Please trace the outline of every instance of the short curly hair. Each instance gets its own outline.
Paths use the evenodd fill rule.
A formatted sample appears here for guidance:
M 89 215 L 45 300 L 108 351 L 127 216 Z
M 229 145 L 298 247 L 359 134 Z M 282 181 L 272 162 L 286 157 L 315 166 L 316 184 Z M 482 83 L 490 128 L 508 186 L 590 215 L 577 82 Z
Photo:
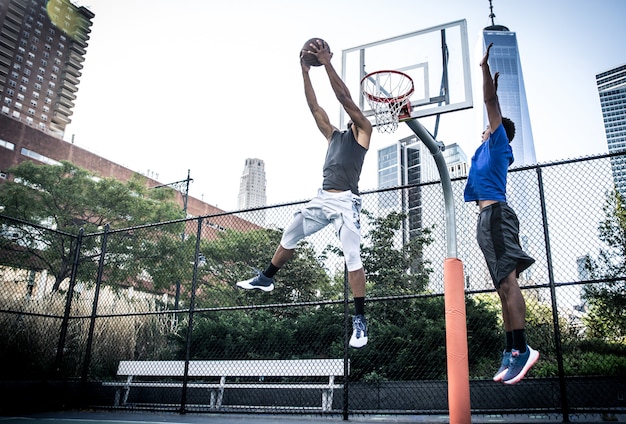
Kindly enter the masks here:
M 509 144 L 513 139 L 515 135 L 516 131 L 514 122 L 508 118 L 504 117 L 502 117 L 502 123 L 503 125 L 509 141 Z

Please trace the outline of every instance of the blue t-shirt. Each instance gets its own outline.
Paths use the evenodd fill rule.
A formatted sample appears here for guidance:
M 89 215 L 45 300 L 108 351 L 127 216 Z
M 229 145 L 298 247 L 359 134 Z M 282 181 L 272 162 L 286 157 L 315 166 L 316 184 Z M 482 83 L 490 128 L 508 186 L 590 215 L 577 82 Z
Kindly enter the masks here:
M 502 202 L 506 202 L 506 188 L 508 167 L 513 163 L 514 159 L 512 149 L 502 123 L 490 136 L 490 137 L 479 146 L 471 160 L 471 165 L 464 193 L 465 202 L 484 200 L 493 200 Z

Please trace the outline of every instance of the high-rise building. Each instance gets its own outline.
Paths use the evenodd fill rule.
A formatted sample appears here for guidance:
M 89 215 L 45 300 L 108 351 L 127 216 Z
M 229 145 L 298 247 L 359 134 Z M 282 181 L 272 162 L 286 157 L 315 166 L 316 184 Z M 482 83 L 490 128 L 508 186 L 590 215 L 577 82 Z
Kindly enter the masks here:
M 238 209 L 241 210 L 265 206 L 267 201 L 266 192 L 266 178 L 264 164 L 264 160 L 253 158 L 246 159 L 244 169 L 240 181 L 240 186 L 238 198 Z M 252 212 L 253 217 L 247 218 L 251 221 L 259 225 L 264 225 L 265 221 L 265 210 Z
M 1 113 L 62 139 L 66 127 L 70 122 L 87 47 L 92 20 L 95 15 L 84 7 L 75 5 L 69 0 L 2 0 L 0 5 L 0 107 Z
M 519 166 L 530 165 L 536 163 L 535 149 L 525 91 L 523 75 L 516 34 L 505 26 L 494 24 L 493 8 L 490 17 L 493 24 L 483 29 L 482 35 L 482 48 L 481 55 L 485 52 L 490 43 L 494 43 L 489 55 L 489 64 L 491 71 L 500 73 L 497 92 L 503 116 L 512 120 L 516 127 L 516 134 L 511 144 L 515 160 L 514 165 Z M 483 106 L 483 129 L 488 122 L 486 111 Z
M 439 173 L 434 159 L 428 148 L 415 135 L 402 139 L 392 145 L 378 150 L 378 189 L 384 188 L 419 184 L 430 181 L 436 181 L 440 179 Z M 381 211 L 400 211 L 408 214 L 408 222 L 406 226 L 409 237 L 413 234 L 419 234 L 422 228 L 422 204 L 421 187 L 417 186 L 402 190 L 396 190 L 379 193 L 379 207 Z M 451 178 L 467 176 L 468 168 L 467 157 L 459 145 L 455 143 L 444 147 L 443 155 Z
M 600 73 L 596 75 L 596 79 L 602 111 L 609 154 L 610 153 L 626 149 L 626 63 L 615 68 Z M 622 156 L 611 158 L 611 164 L 614 181 L 617 189 L 623 196 L 626 196 L 626 159 Z

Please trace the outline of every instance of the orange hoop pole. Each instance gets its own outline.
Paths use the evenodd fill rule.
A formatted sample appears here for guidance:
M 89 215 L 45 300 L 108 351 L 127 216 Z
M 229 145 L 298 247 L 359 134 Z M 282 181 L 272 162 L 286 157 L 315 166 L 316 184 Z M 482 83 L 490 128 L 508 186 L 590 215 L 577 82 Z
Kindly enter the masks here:
M 444 294 L 446 333 L 446 344 L 448 379 L 448 401 L 450 416 L 450 423 L 467 424 L 471 423 L 471 414 L 469 386 L 469 376 L 468 353 L 466 319 L 466 309 L 464 291 L 464 284 L 463 263 L 457 258 L 447 258 L 444 262 Z
M 446 336 L 446 345 L 448 384 L 448 400 L 450 419 L 450 423 L 459 424 L 471 424 L 471 417 L 466 319 L 463 267 L 461 261 L 457 259 L 456 230 L 453 196 L 451 182 L 446 164 L 442 154 L 443 144 L 437 143 L 427 130 L 415 119 L 409 119 L 406 123 L 418 137 L 429 149 L 436 163 L 441 180 L 444 197 L 446 217 L 446 232 L 447 254 L 444 264 L 444 293 Z

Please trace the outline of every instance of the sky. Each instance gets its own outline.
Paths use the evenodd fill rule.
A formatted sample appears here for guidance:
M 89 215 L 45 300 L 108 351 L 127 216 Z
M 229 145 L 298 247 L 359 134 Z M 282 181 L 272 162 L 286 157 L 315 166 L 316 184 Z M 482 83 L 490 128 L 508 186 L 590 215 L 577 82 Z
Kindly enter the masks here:
M 309 2 L 295 0 L 175 0 L 77 0 L 95 14 L 71 124 L 66 129 L 64 140 L 164 183 L 177 182 L 191 175 L 190 195 L 227 211 L 236 210 L 239 185 L 246 158 L 259 158 L 265 162 L 268 205 L 312 198 L 322 183 L 322 169 L 327 145 L 306 105 L 298 56 L 304 42 L 315 36 L 326 40 L 334 53 L 333 66 L 341 74 L 341 50 L 463 19 L 467 20 L 471 73 L 479 71 L 476 48 L 482 29 L 491 24 L 488 0 L 324 0 Z M 516 32 L 538 163 L 605 153 L 607 148 L 595 74 L 626 63 L 626 0 L 493 0 L 495 22 Z M 469 158 L 481 142 L 477 124 L 483 104 L 474 102 L 474 108 L 441 115 L 437 139 L 445 144 L 458 143 Z M 377 150 L 413 133 L 402 125 L 393 136 L 374 132 L 359 184 L 361 191 L 377 188 Z M 323 68 L 312 68 L 311 75 L 320 105 L 326 110 L 333 124 L 339 126 L 339 105 L 332 92 Z M 430 132 L 435 131 L 432 117 L 420 121 Z

